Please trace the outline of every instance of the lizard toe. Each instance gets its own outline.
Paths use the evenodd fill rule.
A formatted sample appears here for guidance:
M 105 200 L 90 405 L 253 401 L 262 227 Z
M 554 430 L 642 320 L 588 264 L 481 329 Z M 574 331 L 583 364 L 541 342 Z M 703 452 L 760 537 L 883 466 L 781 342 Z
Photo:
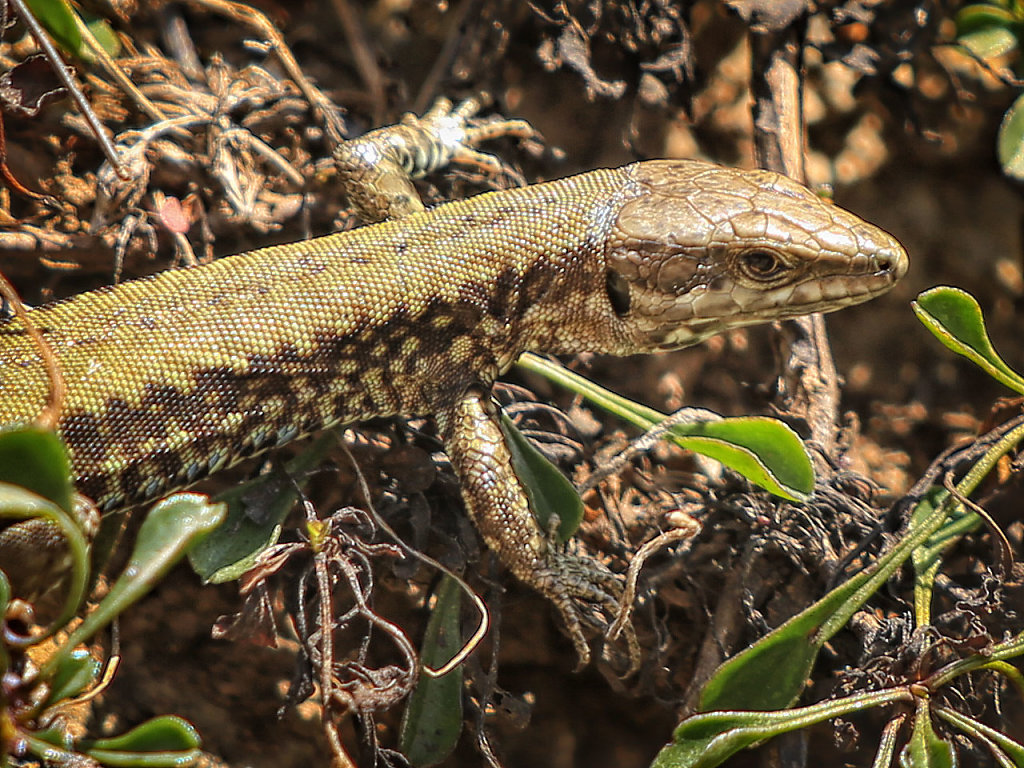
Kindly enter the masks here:
M 602 631 L 619 614 L 623 583 L 622 578 L 594 559 L 575 555 L 560 554 L 550 560 L 542 572 L 538 573 L 533 586 L 554 604 L 574 645 L 578 657 L 577 670 L 581 669 L 589 663 L 591 656 L 590 647 L 585 627 Z

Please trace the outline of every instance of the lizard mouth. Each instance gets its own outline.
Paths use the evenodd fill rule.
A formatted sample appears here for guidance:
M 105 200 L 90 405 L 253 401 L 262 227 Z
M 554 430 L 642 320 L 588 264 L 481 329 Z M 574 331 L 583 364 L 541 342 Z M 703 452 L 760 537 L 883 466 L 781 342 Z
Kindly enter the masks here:
M 740 315 L 753 308 L 753 315 L 759 309 L 767 316 L 765 320 L 821 312 L 829 312 L 865 302 L 888 292 L 908 272 L 909 262 L 906 252 L 896 240 L 886 235 L 887 242 L 869 253 L 860 254 L 852 259 L 850 271 L 830 274 L 812 274 L 791 286 L 770 290 L 759 302 L 755 297 L 746 308 L 741 306 Z
M 692 345 L 726 330 L 821 312 L 831 312 L 868 301 L 888 292 L 907 272 L 908 260 L 905 252 L 898 246 L 891 250 L 871 255 L 861 269 L 848 274 L 812 275 L 794 284 L 759 290 L 733 285 L 731 290 L 701 293 L 686 306 L 689 317 L 682 317 L 676 322 L 651 332 L 648 337 L 657 349 L 666 351 Z

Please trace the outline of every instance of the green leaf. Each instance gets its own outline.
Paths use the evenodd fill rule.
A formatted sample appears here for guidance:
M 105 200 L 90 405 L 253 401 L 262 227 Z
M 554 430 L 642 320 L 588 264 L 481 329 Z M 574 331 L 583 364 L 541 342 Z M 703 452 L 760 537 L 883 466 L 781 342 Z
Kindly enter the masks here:
M 662 749 L 656 757 L 650 768 L 713 768 L 737 752 L 774 736 L 869 708 L 881 706 L 907 697 L 904 689 L 896 688 L 870 692 L 822 702 L 806 707 L 772 712 L 726 711 L 698 714 L 685 718 L 673 732 L 673 742 Z
M 405 709 L 401 727 L 400 749 L 414 766 L 431 766 L 442 762 L 454 750 L 461 732 L 463 716 L 462 701 L 463 672 L 461 664 L 445 675 L 435 678 L 422 673 Z M 445 665 L 461 648 L 461 586 L 451 576 L 445 575 L 440 585 L 426 631 L 421 652 L 421 665 L 437 669 Z
M 880 586 L 886 582 L 918 548 L 930 541 L 947 522 L 952 512 L 960 505 L 950 493 L 927 495 L 912 517 L 912 523 L 897 543 L 871 565 L 756 643 L 722 664 L 702 691 L 699 707 L 703 710 L 751 709 L 756 706 L 771 705 L 778 709 L 795 701 L 822 645 L 837 632 Z M 659 768 L 716 765 L 737 750 L 749 744 L 749 723 L 745 722 L 738 728 L 728 719 L 734 712 L 713 712 L 683 721 L 676 733 L 674 742 L 663 750 L 655 764 Z M 959 494 L 970 495 L 999 461 L 1024 438 L 1024 426 L 1018 426 L 1003 436 L 973 465 L 955 486 Z M 956 676 L 1024 653 L 1024 634 L 992 646 L 985 653 L 949 665 L 931 680 L 932 686 L 939 686 Z M 718 714 L 726 720 L 714 720 Z
M 989 61 L 1014 51 L 1019 45 L 1019 40 L 1012 30 L 1000 26 L 992 26 L 964 34 L 958 37 L 957 41 L 982 61 Z
M 656 757 L 650 768 L 712 768 L 737 752 L 765 738 L 756 713 L 742 712 L 717 712 L 690 716 L 679 725 L 673 735 L 673 743 L 663 748 Z
M 73 11 L 65 0 L 26 0 L 31 12 L 50 35 L 64 50 L 77 56 L 82 53 L 82 40 Z
M 899 742 L 899 736 L 902 729 L 904 717 L 896 716 L 888 721 L 882 732 L 871 768 L 890 768 L 893 764 Z
M 935 714 L 972 736 L 980 735 L 990 742 L 990 749 L 994 748 L 1000 750 L 999 758 L 1005 757 L 1005 760 L 1000 760 L 999 765 L 1011 765 L 1017 768 L 1024 768 L 1024 744 L 995 729 L 968 716 L 945 707 L 935 707 Z
M 156 752 L 183 751 L 201 748 L 200 736 L 192 724 L 180 717 L 166 715 L 156 717 L 118 736 L 94 740 L 83 744 L 90 750 L 96 749 L 124 752 Z
M 201 740 L 195 728 L 182 718 L 174 716 L 161 716 L 152 719 L 120 736 L 84 742 L 76 746 L 83 752 L 103 765 L 114 766 L 135 766 L 149 768 L 174 768 L 191 765 L 200 757 Z
M 947 494 L 946 498 L 913 528 L 909 529 L 891 550 L 880 557 L 872 566 L 859 572 L 819 600 L 719 667 L 702 690 L 698 708 L 702 711 L 738 709 L 780 709 L 791 705 L 801 693 L 820 649 L 906 560 L 944 524 L 954 504 Z M 964 492 L 970 492 L 965 481 Z M 1005 445 L 997 450 L 1009 450 Z M 971 477 L 971 482 L 981 481 Z
M 797 434 L 787 425 L 775 419 L 755 417 L 738 417 L 699 423 L 674 425 L 671 430 L 678 445 L 719 461 L 761 487 L 779 496 L 798 502 L 807 502 L 814 485 L 814 471 L 805 447 Z
M 83 14 L 83 18 L 87 27 L 95 40 L 106 53 L 112 58 L 116 58 L 121 52 L 122 48 L 120 39 L 115 32 L 104 18 L 87 14 Z
M 928 678 L 928 685 L 933 690 L 939 690 L 960 676 L 983 669 L 1007 675 L 1007 669 L 1013 669 L 1014 673 L 1009 675 L 1011 682 L 1015 683 L 1019 691 L 1019 681 L 1021 674 L 1013 664 L 1003 663 L 1012 660 L 1017 660 L 1024 655 L 1024 631 L 1002 642 L 990 645 L 980 652 L 947 664 Z M 943 710 L 936 710 L 941 714 Z
M 33 644 L 41 641 L 66 624 L 75 613 L 84 598 L 89 572 L 89 546 L 78 519 L 54 502 L 18 485 L 0 483 L 0 519 L 11 519 L 24 521 L 6 529 L 1 535 L 16 535 L 17 526 L 37 522 L 56 527 L 66 544 L 71 563 L 70 574 L 63 609 L 44 634 L 32 637 L 29 642 Z
M 282 523 L 297 499 L 297 490 L 291 483 L 281 482 L 279 476 L 271 475 L 246 482 L 218 497 L 227 510 L 224 523 L 190 552 L 189 559 L 192 569 L 207 583 L 222 583 L 235 580 L 252 568 L 261 552 L 278 541 L 282 528 Z M 258 516 L 251 516 L 246 494 L 265 492 L 265 505 Z
M 953 744 L 937 736 L 932 726 L 929 701 L 917 697 L 913 731 L 907 744 L 901 752 L 899 761 L 901 768 L 954 768 L 958 762 Z
M 5 557 L 0 567 L 21 569 L 21 573 L 11 573 L 19 597 L 32 600 L 62 574 L 47 572 L 60 562 L 59 558 L 38 557 L 39 572 L 26 573 L 35 561 L 32 554 L 34 547 L 28 543 L 40 536 L 48 540 L 59 534 L 68 545 L 71 577 L 65 593 L 64 609 L 50 629 L 55 631 L 77 611 L 85 592 L 89 573 L 89 545 L 83 533 L 83 527 L 74 508 L 74 490 L 71 480 L 70 460 L 64 444 L 54 432 L 37 426 L 0 426 L 0 484 L 6 488 L 0 495 L 0 519 L 19 520 L 0 532 Z
M 946 522 L 959 503 L 947 492 L 944 496 L 927 498 L 927 510 L 913 516 L 913 523 L 891 550 L 839 587 L 746 650 L 724 663 L 705 687 L 700 702 L 701 709 L 748 709 L 755 705 L 783 701 L 788 694 L 794 700 L 804 685 L 798 679 L 801 668 L 809 675 L 810 663 L 820 648 L 878 588 L 890 578 L 916 549 L 929 541 Z M 902 687 L 865 695 L 875 700 L 854 696 L 801 709 L 761 713 L 765 719 L 751 718 L 752 712 L 710 712 L 685 719 L 676 730 L 673 743 L 664 748 L 653 765 L 657 768 L 702 768 L 718 765 L 731 754 L 782 729 L 792 730 L 817 719 L 908 697 L 906 689 Z M 985 653 L 948 665 L 929 682 L 936 687 L 959 675 L 1024 653 L 1024 635 L 987 648 Z M 999 439 L 967 472 L 956 486 L 958 493 L 970 495 L 1001 458 L 1024 439 L 1024 426 L 1018 426 Z M 776 687 L 789 688 L 775 693 L 758 693 Z M 796 661 L 784 660 L 787 653 L 795 655 Z M 929 749 L 925 733 L 922 745 Z
M 544 532 L 550 531 L 550 522 L 557 514 L 558 524 L 556 540 L 560 543 L 565 543 L 574 535 L 583 518 L 583 504 L 575 488 L 559 469 L 555 466 L 526 439 L 505 414 L 501 412 L 500 425 L 511 453 L 513 467 L 516 475 L 525 488 L 533 515 Z
M 930 602 L 935 580 L 941 568 L 944 553 L 963 536 L 977 528 L 982 523 L 978 515 L 961 504 L 951 504 L 951 512 L 940 528 L 931 535 L 928 540 L 914 550 L 912 561 L 915 571 L 914 595 L 915 621 L 919 627 L 931 624 Z M 911 514 L 909 526 L 914 529 L 932 515 L 932 511 L 948 500 L 949 492 L 942 487 L 934 486 L 925 493 Z
M 1005 174 L 1017 179 L 1024 179 L 1024 95 L 1020 95 L 1005 113 L 999 129 L 997 141 L 997 152 L 999 161 Z
M 65 766 L 74 766 L 77 761 L 82 761 L 80 756 L 67 750 L 68 744 L 67 732 L 63 729 L 53 727 L 36 732 L 21 730 L 18 734 L 18 739 L 23 743 L 19 745 L 26 754 L 35 755 L 46 765 Z M 12 764 L 8 761 L 3 761 L 0 765 L 6 768 Z
M 23 734 L 27 751 L 43 759 L 48 764 L 67 766 L 82 764 L 84 754 L 103 765 L 148 768 L 182 768 L 193 765 L 201 756 L 199 735 L 191 724 L 177 716 L 158 716 L 119 736 L 97 740 L 83 739 L 73 744 L 69 743 L 65 729 L 55 728 Z
M 66 655 L 55 669 L 49 681 L 50 690 L 44 709 L 51 707 L 63 701 L 73 698 L 94 685 L 102 670 L 102 663 L 91 655 L 86 649 L 78 648 Z
M 149 512 L 139 531 L 134 550 L 123 572 L 100 603 L 70 635 L 62 646 L 43 666 L 43 672 L 49 674 L 60 665 L 71 648 L 86 641 L 151 589 L 197 540 L 220 524 L 224 520 L 225 508 L 224 504 L 211 504 L 204 495 L 181 492 L 158 502 Z
M 972 54 L 984 61 L 1003 56 L 1016 48 L 1019 44 L 1018 34 L 1019 30 L 1018 21 L 1010 11 L 990 4 L 973 4 L 962 9 L 955 15 L 957 42 L 970 50 Z
M 803 690 L 822 643 L 815 635 L 827 618 L 841 608 L 845 600 L 845 593 L 831 593 L 832 599 L 816 603 L 813 608 L 798 615 L 746 650 L 721 665 L 702 689 L 699 707 L 701 711 L 740 709 L 751 710 L 769 710 L 782 709 L 791 705 Z
M 0 427 L 0 481 L 24 487 L 54 503 L 67 512 L 73 512 L 73 490 L 70 461 L 65 447 L 56 433 L 33 426 Z
M 196 764 L 202 756 L 202 752 L 198 750 L 191 750 L 183 752 L 155 752 L 151 753 L 120 752 L 99 749 L 87 751 L 88 755 L 100 764 L 117 768 L 187 768 Z
M 715 419 L 696 423 L 677 424 L 672 427 L 670 438 L 682 447 L 711 456 L 773 494 L 792 501 L 806 501 L 814 486 L 814 472 L 808 453 L 796 433 L 782 422 L 762 417 L 745 417 L 738 419 Z M 624 398 L 548 360 L 529 353 L 520 357 L 517 365 L 543 376 L 581 395 L 600 407 L 647 432 L 671 417 Z M 711 426 L 733 423 L 738 426 Z
M 947 519 L 939 530 L 925 543 L 915 549 L 911 558 L 915 569 L 914 593 L 915 621 L 917 626 L 928 626 L 931 622 L 931 601 L 935 580 L 942 563 L 942 555 L 945 545 L 934 546 L 937 539 L 945 542 L 946 537 L 942 535 L 944 529 L 948 527 L 951 520 Z M 936 509 L 946 502 L 949 494 L 945 489 L 936 486 L 926 492 L 912 512 L 910 523 L 911 528 L 921 525 Z
M 278 541 L 285 519 L 295 504 L 300 489 L 304 487 L 308 473 L 321 462 L 330 448 L 335 445 L 337 438 L 332 432 L 328 432 L 313 441 L 301 454 L 285 464 L 282 472 L 275 472 L 244 483 L 218 496 L 217 500 L 227 504 L 228 512 L 223 524 L 191 550 L 188 557 L 193 570 L 208 583 L 222 583 L 235 580 L 252 568 L 261 552 Z
M 956 33 L 958 37 L 965 34 L 994 27 L 1000 27 L 1009 28 L 1015 23 L 1016 19 L 1011 11 L 992 3 L 978 3 L 965 6 L 955 14 Z
M 963 290 L 946 286 L 940 286 L 921 293 L 911 305 L 919 319 L 947 348 L 969 359 L 998 381 L 1016 392 L 1024 394 L 1024 380 L 1000 358 L 989 340 L 980 306 L 972 296 Z

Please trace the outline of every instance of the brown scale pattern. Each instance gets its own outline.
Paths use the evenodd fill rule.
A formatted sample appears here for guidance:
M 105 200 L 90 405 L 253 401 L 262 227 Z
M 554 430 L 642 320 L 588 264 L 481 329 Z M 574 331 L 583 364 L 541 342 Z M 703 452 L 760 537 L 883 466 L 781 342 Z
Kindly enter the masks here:
M 399 413 L 435 415 L 470 515 L 487 544 L 513 573 L 554 602 L 573 638 L 582 663 L 589 657 L 580 601 L 607 617 L 616 614 L 620 580 L 599 563 L 560 551 L 539 528 L 513 466 L 489 393 L 493 379 L 526 350 L 556 353 L 587 351 L 624 355 L 687 346 L 729 328 L 847 306 L 886 292 L 907 269 L 906 254 L 892 237 L 774 173 L 737 171 L 691 161 L 651 161 L 519 189 L 493 193 L 363 229 L 229 257 L 198 268 L 164 273 L 32 310 L 29 317 L 54 347 L 68 386 L 59 428 L 69 445 L 78 487 L 108 511 L 157 497 L 250 455 L 326 426 Z M 38 354 L 18 320 L 0 321 L 0 424 L 32 422 L 46 401 L 46 380 Z
M 530 329 L 517 322 L 546 293 L 565 295 L 567 284 L 556 279 L 582 270 L 586 209 L 603 204 L 621 184 L 608 172 L 575 189 L 572 207 L 559 191 L 533 188 L 483 196 L 405 219 L 315 240 L 228 257 L 207 266 L 171 272 L 82 295 L 30 311 L 30 317 L 56 349 L 69 389 L 59 429 L 71 449 L 78 488 L 108 511 L 158 497 L 249 456 L 326 426 L 399 413 L 432 413 L 475 381 L 486 385 L 529 344 Z M 0 323 L 0 423 L 30 422 L 45 400 L 45 379 L 35 351 L 16 319 Z M 479 208 L 488 197 L 496 204 Z M 589 186 L 589 201 L 579 196 Z
M 160 496 L 243 458 L 325 426 L 398 413 L 435 414 L 451 407 L 473 383 L 485 388 L 523 351 L 633 353 L 691 344 L 726 328 L 857 303 L 887 290 L 906 267 L 905 254 L 893 238 L 776 174 L 737 171 L 690 161 L 652 161 L 474 198 L 363 229 L 232 256 L 201 267 L 174 271 L 85 294 L 29 311 L 57 353 L 68 387 L 59 429 L 70 447 L 78 486 L 107 511 Z M 31 423 L 45 402 L 47 383 L 37 351 L 16 319 L 0 321 L 0 423 Z M 780 280 L 750 281 L 737 260 L 753 250 L 777 254 L 785 270 Z

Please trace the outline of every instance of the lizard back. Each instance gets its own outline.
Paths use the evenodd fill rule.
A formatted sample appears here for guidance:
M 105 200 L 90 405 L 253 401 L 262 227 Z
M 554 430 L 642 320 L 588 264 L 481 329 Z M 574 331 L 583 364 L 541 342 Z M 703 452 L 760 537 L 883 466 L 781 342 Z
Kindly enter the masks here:
M 537 307 L 587 292 L 586 267 L 605 238 L 597 231 L 609 218 L 610 201 L 623 192 L 624 178 L 614 170 L 544 184 L 487 194 L 394 221 L 283 246 L 270 247 L 94 291 L 30 310 L 29 316 L 54 349 L 68 386 L 58 429 L 71 449 L 77 487 L 106 510 L 138 503 L 186 485 L 249 456 L 329 425 L 400 413 L 429 413 L 477 379 L 488 383 L 535 339 L 551 333 Z M 0 321 L 0 424 L 32 422 L 45 402 L 48 384 L 38 352 L 17 319 Z

